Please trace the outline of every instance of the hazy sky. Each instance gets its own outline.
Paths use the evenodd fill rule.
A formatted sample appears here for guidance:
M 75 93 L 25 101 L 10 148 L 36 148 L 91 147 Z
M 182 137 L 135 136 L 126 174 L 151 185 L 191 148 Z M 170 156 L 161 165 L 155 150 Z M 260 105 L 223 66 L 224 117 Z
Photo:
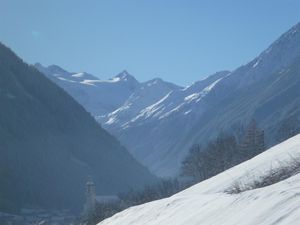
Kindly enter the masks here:
M 0 41 L 12 48 L 16 53 L 29 63 L 40 62 L 45 65 L 56 64 L 70 71 L 86 71 L 105 79 L 114 75 L 125 69 L 141 81 L 157 77 L 183 85 L 189 84 L 217 71 L 226 69 L 231 70 L 251 60 L 289 28 L 300 21 L 300 0 L 295 0 L 0 0 Z

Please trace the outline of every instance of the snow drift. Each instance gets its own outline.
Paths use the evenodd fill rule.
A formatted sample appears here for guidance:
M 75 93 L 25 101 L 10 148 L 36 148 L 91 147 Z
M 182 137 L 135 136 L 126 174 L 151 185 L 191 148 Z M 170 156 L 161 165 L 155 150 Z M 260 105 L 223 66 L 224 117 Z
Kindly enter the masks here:
M 244 225 L 273 225 L 277 224 L 284 225 L 295 225 L 299 224 L 300 218 L 300 173 L 282 181 L 266 187 L 243 192 L 239 194 L 228 194 L 224 193 L 236 182 L 249 183 L 266 175 L 271 170 L 277 170 L 284 164 L 292 163 L 292 160 L 300 155 L 300 134 L 288 140 L 271 148 L 265 152 L 212 178 L 200 183 L 173 196 L 162 200 L 156 201 L 130 208 L 100 223 L 102 225 L 200 225 L 231 225 L 235 224 Z

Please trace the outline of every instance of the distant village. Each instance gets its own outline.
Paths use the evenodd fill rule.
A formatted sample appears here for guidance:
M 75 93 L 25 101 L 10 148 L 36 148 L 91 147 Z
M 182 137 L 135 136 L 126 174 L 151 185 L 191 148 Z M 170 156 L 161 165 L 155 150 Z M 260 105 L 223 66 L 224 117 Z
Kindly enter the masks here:
M 75 225 L 76 217 L 68 210 L 53 210 L 53 211 L 38 209 L 22 209 L 19 215 L 4 213 L 0 213 L 0 224 L 3 225 Z
M 75 215 L 69 210 L 51 210 L 35 209 L 25 208 L 21 209 L 20 214 L 16 214 L 4 213 L 0 212 L 0 225 L 84 225 L 85 223 L 86 217 L 95 211 L 97 204 L 117 203 L 120 199 L 116 196 L 96 196 L 96 188 L 94 183 L 90 177 L 86 185 L 86 201 L 84 205 L 82 213 L 79 215 Z

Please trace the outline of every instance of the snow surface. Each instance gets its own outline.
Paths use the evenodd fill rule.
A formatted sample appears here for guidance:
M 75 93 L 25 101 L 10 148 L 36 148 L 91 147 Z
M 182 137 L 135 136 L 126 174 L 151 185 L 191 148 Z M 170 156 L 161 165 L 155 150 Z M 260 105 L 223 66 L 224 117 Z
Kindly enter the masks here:
M 225 192 L 231 185 L 237 181 L 242 182 L 246 184 L 267 174 L 269 170 L 278 168 L 284 163 L 289 163 L 292 157 L 300 155 L 300 134 L 294 137 L 241 164 L 226 171 L 212 178 L 202 182 L 171 197 L 130 208 L 100 223 L 102 225 L 205 225 L 296 225 L 300 223 L 300 174 L 291 177 L 285 180 L 263 188 L 247 191 L 240 194 L 226 194 Z

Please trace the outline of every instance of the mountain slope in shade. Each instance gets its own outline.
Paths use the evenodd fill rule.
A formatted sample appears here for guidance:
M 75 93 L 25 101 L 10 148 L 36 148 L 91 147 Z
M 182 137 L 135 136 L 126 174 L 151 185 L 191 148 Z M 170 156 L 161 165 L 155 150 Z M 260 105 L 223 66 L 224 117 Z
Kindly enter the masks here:
M 179 164 L 186 152 L 182 151 L 179 146 L 184 136 L 193 125 L 203 110 L 200 103 L 201 99 L 211 91 L 218 82 L 230 73 L 225 71 L 214 74 L 206 79 L 197 82 L 187 88 L 175 90 L 170 92 L 157 102 L 142 109 L 122 120 L 110 120 L 115 116 L 117 119 L 120 114 L 118 110 L 113 113 L 108 115 L 109 119 L 102 125 L 106 128 L 120 139 L 128 148 L 131 153 L 141 162 L 148 167 L 151 171 L 160 175 L 168 175 L 176 173 L 174 164 Z M 131 110 L 128 107 L 125 112 Z
M 173 176 L 178 174 L 181 163 L 189 148 L 195 143 L 205 143 L 216 136 L 220 131 L 229 132 L 234 132 L 247 124 L 254 118 L 266 132 L 267 145 L 271 146 L 277 142 L 278 129 L 283 121 L 289 118 L 296 118 L 295 125 L 300 118 L 300 24 L 297 24 L 282 36 L 256 59 L 232 72 L 222 72 L 196 83 L 185 89 L 174 91 L 155 103 L 141 110 L 139 114 L 120 123 L 116 126 L 112 123 L 106 123 L 102 125 L 123 142 L 137 159 L 150 168 L 151 171 L 160 176 Z
M 300 197 L 298 192 L 300 185 L 300 173 L 282 181 L 269 186 L 240 193 L 231 195 L 225 193 L 233 184 L 238 183 L 248 184 L 261 177 L 269 174 L 270 168 L 274 172 L 280 168 L 283 164 L 288 165 L 294 160 L 291 156 L 300 156 L 300 134 L 290 139 L 272 148 L 250 160 L 228 170 L 214 177 L 202 182 L 171 197 L 130 208 L 100 223 L 102 225 L 138 225 L 142 224 L 147 225 L 169 224 L 176 225 L 196 225 L 201 224 L 208 225 L 230 225 L 234 224 L 245 225 L 285 225 L 298 224 L 300 217 Z
M 85 183 L 88 176 L 92 175 L 97 185 L 97 194 L 111 194 L 116 193 L 156 182 L 156 178 L 144 167 L 139 164 L 115 138 L 102 129 L 98 123 L 86 112 L 84 108 L 75 101 L 64 91 L 31 66 L 26 64 L 4 45 L 0 44 L 0 100 L 1 104 L 0 119 L 0 211 L 18 210 L 22 207 L 63 208 L 75 208 L 80 209 L 84 199 Z M 60 68 L 52 68 L 61 72 Z M 79 76 L 73 79 L 80 79 Z M 66 72 L 65 76 L 70 76 Z

